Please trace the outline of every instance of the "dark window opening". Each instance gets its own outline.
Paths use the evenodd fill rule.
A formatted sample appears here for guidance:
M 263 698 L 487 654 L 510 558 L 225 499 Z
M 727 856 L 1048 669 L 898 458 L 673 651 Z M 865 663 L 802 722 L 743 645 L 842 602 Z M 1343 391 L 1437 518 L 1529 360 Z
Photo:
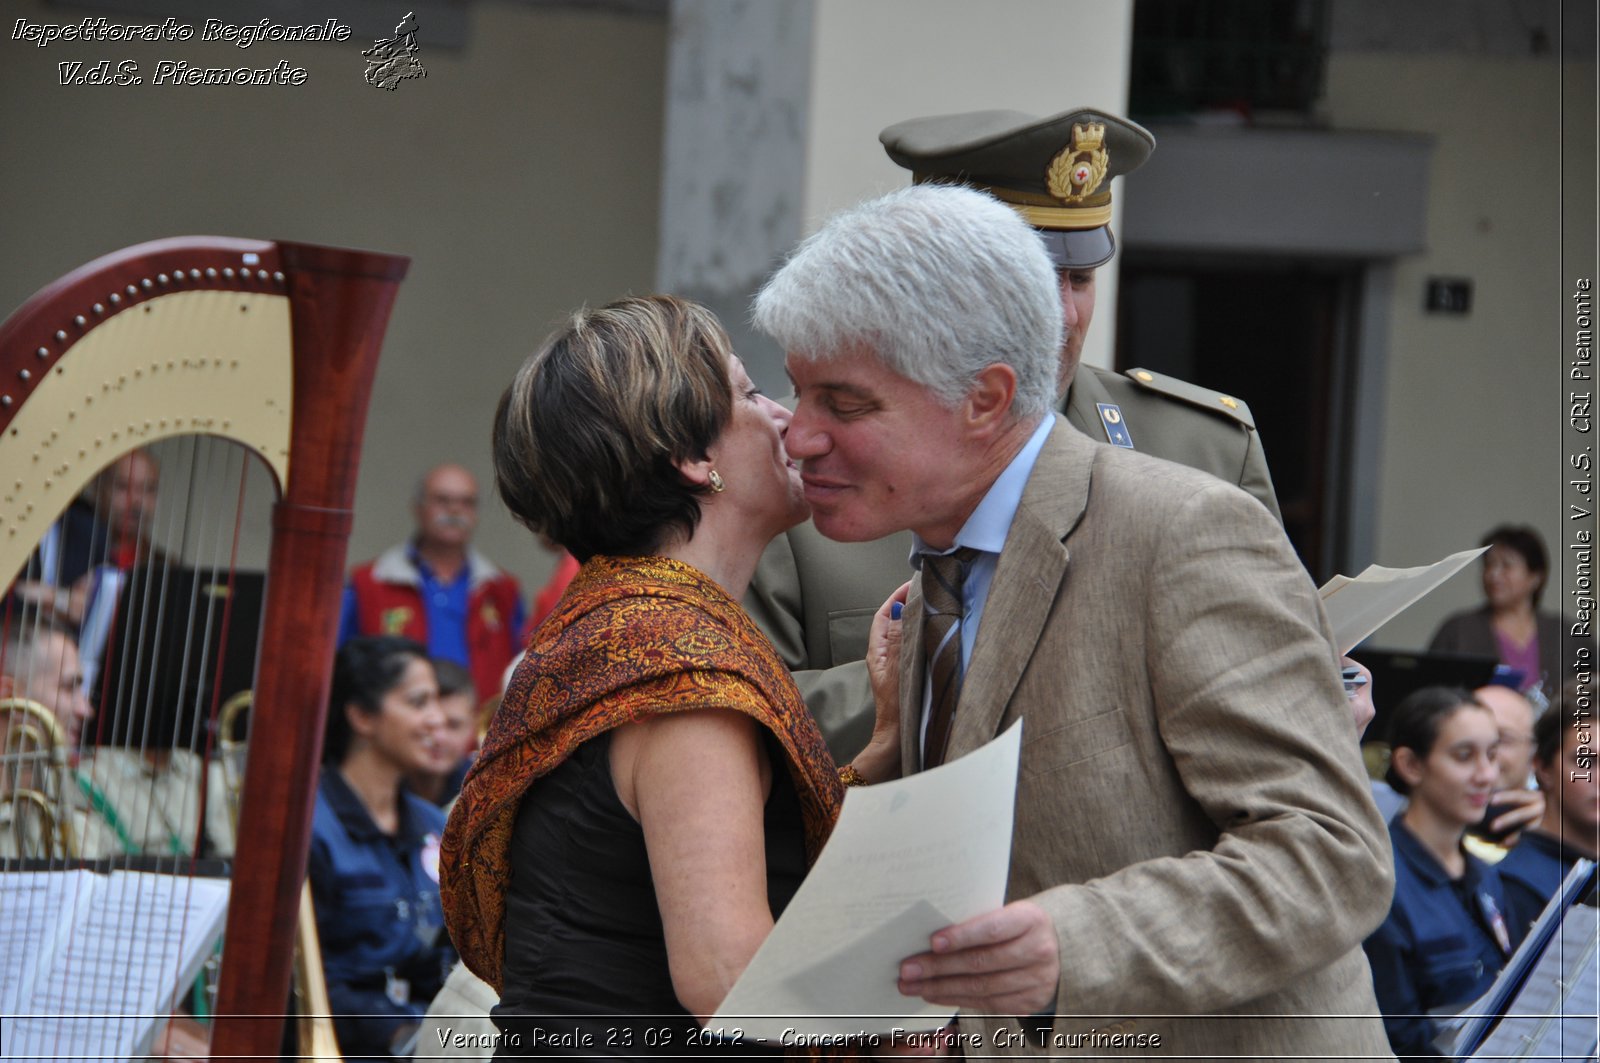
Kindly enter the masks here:
M 1137 0 L 1134 10 L 1129 109 L 1135 119 L 1150 120 L 1209 112 L 1232 112 L 1248 123 L 1270 115 L 1309 116 L 1322 93 L 1330 22 L 1328 0 Z
M 1126 250 L 1120 276 L 1117 368 L 1139 367 L 1169 374 L 1244 400 L 1250 408 L 1264 447 L 1288 535 L 1312 576 L 1320 583 L 1338 571 L 1346 546 L 1338 519 L 1352 488 L 1347 476 L 1349 454 L 1351 335 L 1360 283 L 1360 265 L 1330 261 L 1245 259 L 1216 256 L 1179 258 Z

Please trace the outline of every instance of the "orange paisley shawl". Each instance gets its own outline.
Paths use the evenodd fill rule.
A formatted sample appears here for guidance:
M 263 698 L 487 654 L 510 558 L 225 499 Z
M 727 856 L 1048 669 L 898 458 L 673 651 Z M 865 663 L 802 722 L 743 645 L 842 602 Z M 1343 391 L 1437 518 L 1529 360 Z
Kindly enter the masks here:
M 843 790 L 819 729 L 769 641 L 721 586 L 690 565 L 660 557 L 618 558 L 596 556 L 582 566 L 555 611 L 536 631 L 525 658 L 517 667 L 449 820 L 440 853 L 440 884 L 447 929 L 465 964 L 498 991 L 501 987 L 505 940 L 505 896 L 510 877 L 510 839 L 519 804 L 533 782 L 560 764 L 582 743 L 613 728 L 657 714 L 707 708 L 735 709 L 752 717 L 776 736 L 783 748 L 801 803 L 808 857 L 814 861 L 838 816 Z

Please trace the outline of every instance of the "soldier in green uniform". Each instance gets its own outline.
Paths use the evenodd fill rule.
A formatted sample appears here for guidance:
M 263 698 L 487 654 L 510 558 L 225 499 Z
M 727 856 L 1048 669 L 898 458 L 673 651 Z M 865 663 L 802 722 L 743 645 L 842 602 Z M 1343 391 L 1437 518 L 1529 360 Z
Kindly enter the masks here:
M 1141 166 L 1155 146 L 1153 135 L 1135 123 L 1094 110 L 1075 110 L 1041 119 L 1014 111 L 989 111 L 914 119 L 889 126 L 879 136 L 892 160 L 913 172 L 913 180 L 962 183 L 988 191 L 1014 208 L 1039 231 L 1057 268 L 1066 326 L 1060 366 L 1061 412 L 1074 427 L 1094 438 L 1207 471 L 1250 492 L 1276 516 L 1279 512 L 1263 452 L 1247 405 L 1236 398 L 1137 368 L 1122 374 L 1078 363 L 1095 304 L 1095 269 L 1113 257 L 1110 181 Z M 836 758 L 845 762 L 865 745 L 873 725 L 872 701 L 863 660 L 871 618 L 887 596 L 910 575 L 911 536 L 903 533 L 866 543 L 837 543 L 823 538 L 809 521 L 776 538 L 764 554 L 744 603 L 789 665 Z

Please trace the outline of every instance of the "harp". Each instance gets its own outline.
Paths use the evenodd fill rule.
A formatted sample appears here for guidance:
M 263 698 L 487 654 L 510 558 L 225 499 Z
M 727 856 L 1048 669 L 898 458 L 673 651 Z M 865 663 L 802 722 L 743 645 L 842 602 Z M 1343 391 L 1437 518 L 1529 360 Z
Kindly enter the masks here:
M 238 624 L 257 648 L 238 836 L 249 840 L 234 857 L 209 1048 L 213 1057 L 278 1057 L 308 850 L 326 695 L 332 664 L 360 440 L 381 340 L 407 258 L 296 243 L 205 237 L 154 241 L 102 257 L 43 288 L 0 326 L 0 580 L 20 588 L 61 516 L 99 472 L 135 448 L 178 447 L 178 461 L 188 462 L 187 500 L 216 502 L 210 446 L 220 441 L 234 466 L 264 478 L 271 501 L 266 580 L 258 627 Z M 214 631 L 226 627 L 237 548 L 211 563 L 207 593 L 172 594 L 167 565 L 194 570 L 189 524 L 163 560 L 136 568 L 115 608 L 108 648 L 97 686 L 102 695 L 120 685 L 132 692 L 85 727 L 101 738 L 119 725 L 109 718 L 154 689 L 141 628 Z M 201 667 L 179 680 L 195 751 L 212 761 L 221 702 L 219 651 L 209 645 L 193 652 Z M 205 621 L 185 626 L 176 613 L 198 602 Z M 7 592 L 4 621 L 18 623 L 17 596 Z M 224 793 L 207 793 L 202 774 L 199 801 L 224 805 Z M 239 486 L 237 512 L 249 492 Z

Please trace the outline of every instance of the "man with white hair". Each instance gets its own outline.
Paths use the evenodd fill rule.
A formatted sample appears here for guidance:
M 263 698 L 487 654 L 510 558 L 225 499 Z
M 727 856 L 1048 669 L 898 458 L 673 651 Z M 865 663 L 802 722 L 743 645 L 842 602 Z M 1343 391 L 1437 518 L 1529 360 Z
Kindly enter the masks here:
M 915 183 L 967 184 L 993 193 L 1039 232 L 1056 273 L 1063 315 L 1055 409 L 1087 435 L 1211 473 L 1252 493 L 1276 516 L 1279 509 L 1251 411 L 1242 400 L 1138 367 L 1121 373 L 1079 363 L 1097 304 L 1097 271 L 1112 259 L 1116 245 L 1111 226 L 1113 182 L 1141 167 L 1155 148 L 1155 136 L 1138 124 L 1094 108 L 1078 108 L 1043 117 L 1011 111 L 983 111 L 909 119 L 889 126 L 878 136 L 891 159 L 912 172 Z M 871 619 L 884 599 L 899 585 L 911 538 L 899 533 L 872 542 L 839 544 L 822 537 L 809 521 L 777 537 L 764 553 L 744 604 L 785 660 L 839 762 L 848 761 L 868 740 L 874 723 L 864 659 Z
M 1387 913 L 1393 873 L 1383 824 L 1371 802 L 1319 597 L 1270 512 L 1232 484 L 1084 436 L 1053 414 L 1063 322 L 1054 272 L 1037 233 L 1004 204 L 971 189 L 923 184 L 839 214 L 803 244 L 756 298 L 755 324 L 782 345 L 798 402 L 786 438 L 821 533 L 854 542 L 910 528 L 920 566 L 905 610 L 900 675 L 903 771 L 919 771 L 978 748 L 1019 717 L 1025 720 L 1007 906 L 934 933 L 929 950 L 901 962 L 900 991 L 962 1008 L 962 1032 L 990 1051 L 1059 1056 L 1067 1048 L 1117 1047 L 1188 1056 L 1383 1058 L 1389 1054 L 1360 943 Z
M 470 546 L 477 525 L 479 492 L 476 478 L 461 465 L 443 464 L 429 471 L 418 483 L 413 504 L 416 526 L 414 537 L 354 570 L 346 587 L 339 643 L 360 635 L 395 635 L 423 642 L 432 657 L 456 661 L 471 672 L 478 702 L 499 693 L 501 673 L 521 649 L 520 637 L 526 620 L 518 581 Z

